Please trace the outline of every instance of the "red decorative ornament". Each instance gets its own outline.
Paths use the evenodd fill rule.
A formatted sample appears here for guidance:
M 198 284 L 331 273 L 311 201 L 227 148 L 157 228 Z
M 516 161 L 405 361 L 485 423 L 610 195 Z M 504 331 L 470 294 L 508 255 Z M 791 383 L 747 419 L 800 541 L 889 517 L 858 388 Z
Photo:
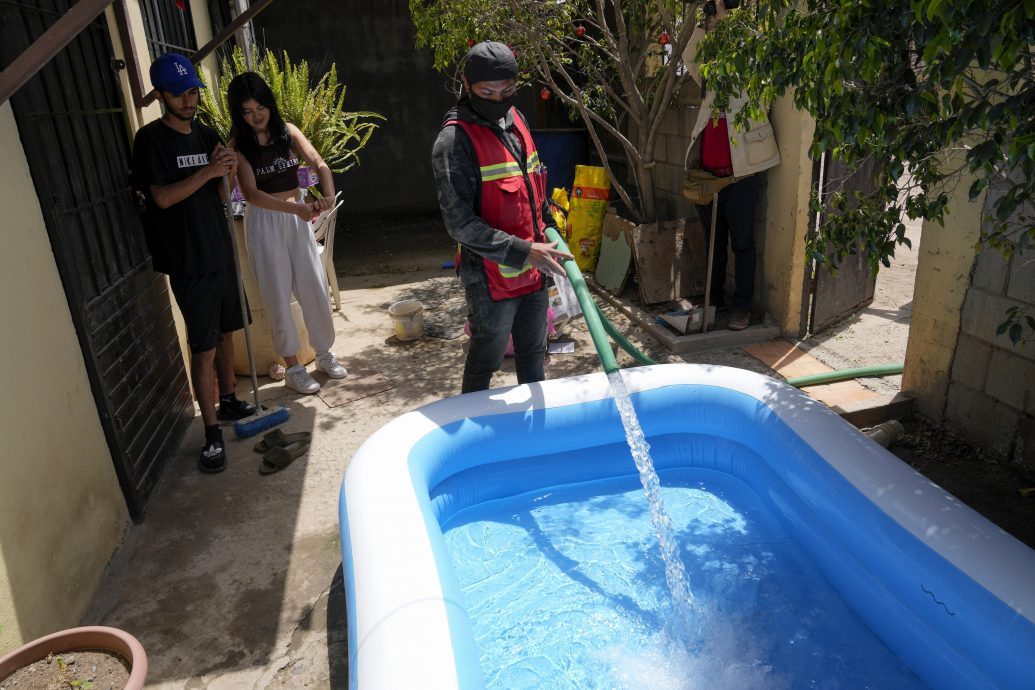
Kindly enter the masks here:
M 551 89 L 545 87 L 540 90 L 539 94 L 541 99 L 545 101 L 550 99 L 552 95 Z
M 658 40 L 661 45 L 666 45 L 670 43 L 671 39 L 667 32 L 662 32 L 659 37 Z
M 584 26 L 580 25 L 578 26 L 577 26 L 575 31 L 577 35 L 577 36 L 581 37 L 585 36 L 586 32 L 586 28 Z

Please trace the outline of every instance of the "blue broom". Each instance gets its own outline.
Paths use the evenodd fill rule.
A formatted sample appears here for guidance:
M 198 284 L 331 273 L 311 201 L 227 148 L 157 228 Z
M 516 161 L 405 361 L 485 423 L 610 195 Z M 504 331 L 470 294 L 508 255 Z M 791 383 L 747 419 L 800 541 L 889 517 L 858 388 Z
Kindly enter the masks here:
M 225 199 L 224 208 L 233 251 L 245 338 L 253 390 L 254 402 L 257 412 L 250 416 L 234 422 L 233 427 L 235 435 L 239 438 L 247 438 L 288 421 L 290 412 L 283 406 L 270 409 L 261 406 L 249 324 L 249 316 L 244 288 L 233 218 L 230 204 L 231 192 L 228 176 L 223 176 Z

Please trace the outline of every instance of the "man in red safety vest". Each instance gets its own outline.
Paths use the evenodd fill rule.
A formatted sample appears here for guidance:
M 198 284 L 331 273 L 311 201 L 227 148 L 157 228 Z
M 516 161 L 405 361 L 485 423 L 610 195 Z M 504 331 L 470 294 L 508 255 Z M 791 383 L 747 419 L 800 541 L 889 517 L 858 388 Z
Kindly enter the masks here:
M 512 104 L 517 88 L 518 69 L 512 50 L 499 42 L 483 42 L 472 47 L 462 62 L 463 91 L 457 105 L 448 112 L 433 148 L 432 160 L 440 206 L 447 231 L 458 243 L 457 269 L 465 290 L 471 337 L 462 383 L 462 393 L 489 389 L 492 376 L 502 363 L 509 337 L 513 336 L 516 372 L 519 383 L 543 381 L 546 347 L 548 299 L 542 271 L 563 274 L 559 261 L 573 257 L 546 241 L 545 230 L 551 219 L 546 192 L 546 169 L 540 162 L 525 118 Z

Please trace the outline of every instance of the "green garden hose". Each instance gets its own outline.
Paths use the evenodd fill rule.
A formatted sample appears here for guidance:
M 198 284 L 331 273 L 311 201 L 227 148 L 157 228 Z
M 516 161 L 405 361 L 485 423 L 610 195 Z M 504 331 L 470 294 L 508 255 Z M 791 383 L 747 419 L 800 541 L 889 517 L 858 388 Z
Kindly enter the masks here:
M 605 316 L 600 307 L 594 304 L 596 308 L 604 329 L 617 344 L 638 362 L 645 365 L 652 365 L 657 363 L 655 361 L 632 345 Z
M 655 362 L 632 345 L 605 316 L 593 300 L 580 270 L 574 260 L 563 261 L 564 270 L 572 286 L 586 322 L 592 340 L 605 373 L 611 373 L 620 369 L 607 338 L 608 333 L 618 345 L 642 364 L 654 364 Z M 558 248 L 570 253 L 568 247 L 555 228 L 547 227 L 546 232 L 548 240 L 558 243 Z
M 786 383 L 799 388 L 857 378 L 887 376 L 901 374 L 904 368 L 904 363 L 889 363 L 856 368 L 826 372 L 787 379 Z

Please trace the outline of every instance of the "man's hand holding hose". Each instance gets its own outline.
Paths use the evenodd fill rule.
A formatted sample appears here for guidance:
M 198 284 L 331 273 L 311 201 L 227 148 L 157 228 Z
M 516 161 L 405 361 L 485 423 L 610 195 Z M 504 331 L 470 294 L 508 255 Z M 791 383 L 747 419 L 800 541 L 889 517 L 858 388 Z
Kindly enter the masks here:
M 557 248 L 557 242 L 543 243 L 533 242 L 530 248 L 526 263 L 540 270 L 557 275 L 564 275 L 564 270 L 559 262 L 575 259 L 572 255 Z

